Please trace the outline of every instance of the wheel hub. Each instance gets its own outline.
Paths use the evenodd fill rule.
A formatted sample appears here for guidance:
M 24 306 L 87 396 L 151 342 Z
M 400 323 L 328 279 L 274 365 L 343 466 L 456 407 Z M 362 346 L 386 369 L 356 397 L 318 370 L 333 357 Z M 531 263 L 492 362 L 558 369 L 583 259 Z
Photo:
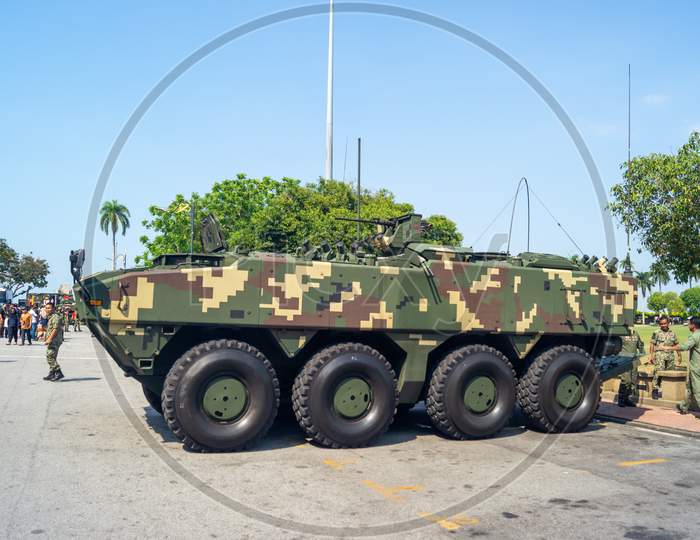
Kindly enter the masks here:
M 217 379 L 210 383 L 205 391 L 202 404 L 204 410 L 208 416 L 215 420 L 222 421 L 230 421 L 235 419 L 242 413 L 246 406 L 248 398 L 245 385 L 238 379 L 233 377 L 223 377 Z
M 555 398 L 558 403 L 565 408 L 570 409 L 577 407 L 581 402 L 583 398 L 583 385 L 578 375 L 574 374 L 567 374 L 558 381 L 555 393 Z
M 494 404 L 496 400 L 496 386 L 492 379 L 485 376 L 481 376 L 474 379 L 467 384 L 464 394 L 464 403 L 466 407 L 474 413 L 481 414 L 489 410 Z
M 341 416 L 352 419 L 362 416 L 369 408 L 371 404 L 371 390 L 370 386 L 365 380 L 358 377 L 354 377 L 345 380 L 336 389 L 333 401 L 334 408 Z

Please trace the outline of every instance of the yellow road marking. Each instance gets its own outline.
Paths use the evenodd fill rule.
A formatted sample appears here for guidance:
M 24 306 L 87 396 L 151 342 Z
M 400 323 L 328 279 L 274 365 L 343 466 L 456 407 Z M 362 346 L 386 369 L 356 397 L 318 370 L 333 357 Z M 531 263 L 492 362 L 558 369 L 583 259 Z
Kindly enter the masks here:
M 669 461 L 665 458 L 654 458 L 656 459 L 651 459 L 632 461 L 625 461 L 618 463 L 618 467 L 631 467 L 639 465 L 663 463 Z
M 455 531 L 466 525 L 477 525 L 480 521 L 476 518 L 460 515 L 458 515 L 451 518 L 446 518 L 440 515 L 422 512 L 419 512 L 418 515 L 423 518 L 434 523 L 447 530 L 451 531 Z
M 386 498 L 395 502 L 403 502 L 404 500 L 399 494 L 400 492 L 405 491 L 417 492 L 423 489 L 423 485 L 403 486 L 383 486 L 370 480 L 363 480 L 364 485 L 380 494 Z
M 342 470 L 344 466 L 356 463 L 356 460 L 343 460 L 323 459 L 323 463 L 329 467 L 335 470 Z

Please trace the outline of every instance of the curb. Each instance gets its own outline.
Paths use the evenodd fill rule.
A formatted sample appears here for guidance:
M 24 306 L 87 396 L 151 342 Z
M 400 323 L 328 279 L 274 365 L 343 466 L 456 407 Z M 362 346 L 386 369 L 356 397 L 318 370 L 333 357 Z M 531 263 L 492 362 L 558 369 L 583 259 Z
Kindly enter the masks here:
M 655 431 L 688 437 L 698 439 L 700 439 L 700 432 L 696 432 L 653 424 L 636 420 L 629 420 L 600 413 L 596 413 L 594 417 L 605 421 L 609 421 L 617 424 L 628 425 L 636 427 L 641 427 Z

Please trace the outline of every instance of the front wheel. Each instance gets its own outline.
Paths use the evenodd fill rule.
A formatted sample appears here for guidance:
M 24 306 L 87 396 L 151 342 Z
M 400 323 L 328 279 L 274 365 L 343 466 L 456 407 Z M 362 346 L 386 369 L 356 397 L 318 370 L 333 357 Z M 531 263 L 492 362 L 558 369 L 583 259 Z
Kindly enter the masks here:
M 232 340 L 216 340 L 199 344 L 177 360 L 166 377 L 163 393 L 164 416 L 172 431 L 188 449 L 195 451 L 235 451 L 249 447 L 264 435 L 272 425 L 279 406 L 279 382 L 271 364 L 260 351 L 243 342 Z
M 469 345 L 451 352 L 438 365 L 432 375 L 426 401 L 427 412 L 434 426 L 446 436 L 457 439 L 470 439 L 490 437 L 502 429 L 511 417 L 515 403 L 515 374 L 509 361 L 499 350 L 483 345 Z
M 518 400 L 529 425 L 540 431 L 551 432 L 573 432 L 581 430 L 590 422 L 598 407 L 600 401 L 601 385 L 599 370 L 593 357 L 580 347 L 565 345 L 547 350 L 535 358 L 518 384 Z

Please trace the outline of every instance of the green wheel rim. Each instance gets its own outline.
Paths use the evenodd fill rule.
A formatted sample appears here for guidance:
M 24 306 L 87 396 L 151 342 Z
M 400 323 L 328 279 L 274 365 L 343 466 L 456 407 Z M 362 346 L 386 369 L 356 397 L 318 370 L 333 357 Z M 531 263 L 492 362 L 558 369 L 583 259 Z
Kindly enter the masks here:
M 230 421 L 236 419 L 245 409 L 248 399 L 246 387 L 239 379 L 232 377 L 223 377 L 217 379 L 210 383 L 205 391 L 202 404 L 204 410 L 208 416 L 217 421 Z
M 577 407 L 581 403 L 584 394 L 584 390 L 582 382 L 578 375 L 573 374 L 569 374 L 564 376 L 558 381 L 555 393 L 555 398 L 558 403 L 565 408 L 570 409 Z
M 483 414 L 493 407 L 496 401 L 496 386 L 492 379 L 486 376 L 480 376 L 470 381 L 467 385 L 463 397 L 465 406 L 474 413 Z
M 363 379 L 357 377 L 353 377 L 345 380 L 338 386 L 335 392 L 333 402 L 334 408 L 341 416 L 352 419 L 360 417 L 370 408 L 372 397 L 370 385 Z

